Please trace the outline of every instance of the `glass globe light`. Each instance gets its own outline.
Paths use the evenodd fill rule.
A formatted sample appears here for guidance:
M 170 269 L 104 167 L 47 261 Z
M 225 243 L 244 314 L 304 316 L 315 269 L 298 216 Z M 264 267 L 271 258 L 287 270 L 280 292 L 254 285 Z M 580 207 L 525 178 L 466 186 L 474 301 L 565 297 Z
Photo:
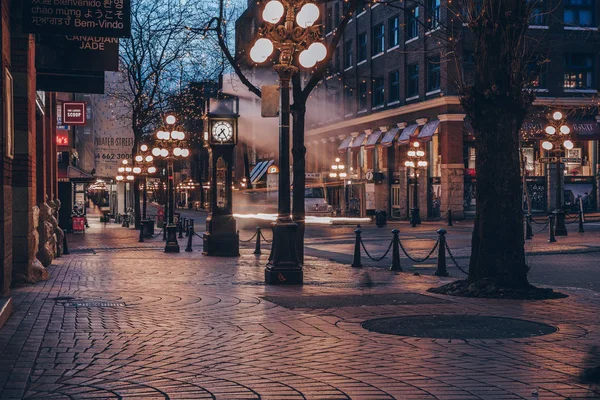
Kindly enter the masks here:
M 263 38 L 259 38 L 255 43 L 250 52 L 250 56 L 253 61 L 257 63 L 261 63 L 267 60 L 272 53 L 274 49 L 273 43 L 269 39 Z
M 189 150 L 187 149 L 182 149 L 181 155 L 182 157 L 186 157 L 189 156 Z
M 127 178 L 127 180 L 131 181 L 134 180 L 134 176 L 130 175 L 128 175 Z
M 117 177 L 116 175 L 116 179 L 117 181 L 121 181 L 125 178 L 122 176 L 118 175 Z
M 264 21 L 274 24 L 276 24 L 281 18 L 284 15 L 285 11 L 283 4 L 281 2 L 274 0 L 268 2 L 263 10 L 262 17 Z
M 137 155 L 139 156 L 136 156 L 135 160 L 137 161 L 135 162 L 139 162 L 143 161 L 143 157 L 141 155 Z
M 128 163 L 128 162 L 125 158 L 123 161 L 122 159 L 122 164 L 125 165 L 129 164 Z
M 123 167 L 119 167 L 118 170 L 118 172 L 123 173 L 121 172 L 125 172 L 125 168 Z
M 413 146 L 416 148 L 418 148 L 420 145 L 420 143 L 418 142 L 413 142 Z
M 571 132 L 570 128 L 566 125 L 562 125 L 560 128 L 561 135 L 562 134 L 567 135 Z
M 182 149 L 178 147 L 177 147 L 173 149 L 173 152 L 174 156 L 180 157 L 179 156 L 181 155 Z
M 550 135 L 554 135 L 556 133 L 556 129 L 552 126 L 548 126 L 545 128 L 545 132 Z
M 348 175 L 344 172 L 343 172 L 339 174 L 340 178 L 342 178 L 342 179 L 346 177 Z
M 416 152 L 411 150 L 412 151 L 408 151 L 408 156 L 410 157 L 414 157 L 416 156 Z
M 133 173 L 136 174 L 140 174 L 141 172 L 141 168 L 139 167 L 134 167 L 133 169 Z
M 313 3 L 306 3 L 297 14 L 296 21 L 299 26 L 303 28 L 307 28 L 311 26 L 319 19 L 320 11 L 318 7 Z
M 152 162 L 153 160 L 153 156 L 149 155 L 147 157 L 146 155 L 145 161 L 148 162 Z
M 130 167 L 126 167 L 125 170 L 127 172 L 131 172 L 132 170 L 132 168 Z
M 152 174 L 156 172 L 156 168 L 154 167 L 149 167 L 148 169 L 148 173 Z
M 174 125 L 176 122 L 176 117 L 173 115 L 168 115 L 165 120 L 168 125 Z
M 317 62 L 317 61 L 313 53 L 308 50 L 305 50 L 301 52 L 299 57 L 299 61 L 302 67 L 307 68 L 311 68 L 315 66 Z
M 327 49 L 326 47 L 323 43 L 317 42 L 314 43 L 309 46 L 308 51 L 312 53 L 313 57 L 315 58 L 317 62 L 323 61 L 326 58 L 327 54 Z
M 336 163 L 338 163 L 342 160 L 338 157 L 336 157 L 335 160 Z
M 167 157 L 169 154 L 168 150 L 166 149 L 161 149 L 161 156 L 163 157 Z
M 338 165 L 338 168 L 342 170 L 346 169 L 344 168 L 346 167 L 342 164 Z
M 542 141 L 542 148 L 544 148 L 546 150 L 551 150 L 553 147 L 552 143 L 548 141 L 544 141 L 543 143 Z
M 140 150 L 144 152 L 148 150 L 148 146 L 144 144 L 142 146 L 141 144 Z
M 417 156 L 419 157 L 423 157 L 425 155 L 424 151 L 420 150 L 416 152 Z
M 407 167 L 410 167 L 411 162 L 409 161 L 407 161 L 403 164 Z
M 332 171 L 333 170 L 337 170 L 338 168 L 338 166 L 334 164 L 334 165 L 331 166 Z
M 564 147 L 569 150 L 573 149 L 574 145 L 572 141 L 570 140 L 565 140 L 563 143 L 563 147 Z
M 332 178 L 336 178 L 337 176 L 337 174 L 333 172 L 332 172 L 328 175 Z
M 556 120 L 561 120 L 563 118 L 563 114 L 559 111 L 557 111 L 553 113 L 553 119 Z
M 155 156 L 160 156 L 161 152 L 162 151 L 158 148 L 153 148 L 152 150 L 152 154 Z

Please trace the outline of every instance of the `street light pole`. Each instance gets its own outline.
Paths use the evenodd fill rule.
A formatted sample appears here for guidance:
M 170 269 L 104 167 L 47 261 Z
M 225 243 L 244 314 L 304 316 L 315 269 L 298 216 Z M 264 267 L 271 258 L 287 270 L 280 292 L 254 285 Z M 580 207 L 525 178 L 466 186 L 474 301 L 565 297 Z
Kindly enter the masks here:
M 412 168 L 414 172 L 413 182 L 413 206 L 411 210 L 411 227 L 416 227 L 416 225 L 421 224 L 419 202 L 418 189 L 419 169 L 422 167 L 427 167 L 428 163 L 425 159 L 425 152 L 420 149 L 420 143 L 416 141 L 412 143 L 412 149 L 407 152 L 409 160 L 404 163 L 407 168 Z

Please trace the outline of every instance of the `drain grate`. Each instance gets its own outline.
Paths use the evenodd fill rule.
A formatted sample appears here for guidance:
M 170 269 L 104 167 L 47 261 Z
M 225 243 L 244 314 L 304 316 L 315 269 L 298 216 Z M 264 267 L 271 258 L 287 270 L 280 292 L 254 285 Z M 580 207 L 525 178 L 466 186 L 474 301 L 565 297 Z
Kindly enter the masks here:
M 72 307 L 92 308 L 97 307 L 124 307 L 127 305 L 123 302 L 99 302 L 89 301 L 87 302 L 73 302 L 65 303 L 65 306 Z

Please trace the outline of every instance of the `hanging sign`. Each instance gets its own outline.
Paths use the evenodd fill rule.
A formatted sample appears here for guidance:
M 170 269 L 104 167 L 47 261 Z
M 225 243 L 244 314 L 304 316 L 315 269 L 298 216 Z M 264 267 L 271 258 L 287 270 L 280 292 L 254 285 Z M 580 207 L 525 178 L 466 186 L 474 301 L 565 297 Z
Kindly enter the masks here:
M 110 37 L 66 36 L 38 35 L 36 46 L 36 67 L 38 71 L 42 70 L 67 71 L 75 70 L 88 71 L 118 71 L 119 55 L 119 39 Z M 70 55 L 65 58 L 65 54 Z
M 56 140 L 57 146 L 68 146 L 69 144 L 69 131 L 67 130 L 57 130 Z
M 60 35 L 74 35 L 108 37 L 131 37 L 131 11 L 130 0 L 24 0 L 23 9 L 23 29 L 25 33 Z
M 86 125 L 87 121 L 86 116 L 86 102 L 63 102 L 63 123 L 66 125 Z

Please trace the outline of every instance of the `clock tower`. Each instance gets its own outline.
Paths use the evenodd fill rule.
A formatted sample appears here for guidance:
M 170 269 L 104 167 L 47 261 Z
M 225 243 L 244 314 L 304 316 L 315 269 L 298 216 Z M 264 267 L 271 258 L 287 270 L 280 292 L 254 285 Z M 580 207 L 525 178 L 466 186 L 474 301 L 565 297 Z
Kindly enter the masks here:
M 204 124 L 205 130 L 204 136 L 206 145 L 209 149 L 210 157 L 210 213 L 206 221 L 206 231 L 203 236 L 203 254 L 210 256 L 239 256 L 239 236 L 236 229 L 236 222 L 233 216 L 232 207 L 232 195 L 234 151 L 238 138 L 239 99 L 234 96 L 219 93 L 214 97 L 210 98 L 206 101 L 205 108 Z

